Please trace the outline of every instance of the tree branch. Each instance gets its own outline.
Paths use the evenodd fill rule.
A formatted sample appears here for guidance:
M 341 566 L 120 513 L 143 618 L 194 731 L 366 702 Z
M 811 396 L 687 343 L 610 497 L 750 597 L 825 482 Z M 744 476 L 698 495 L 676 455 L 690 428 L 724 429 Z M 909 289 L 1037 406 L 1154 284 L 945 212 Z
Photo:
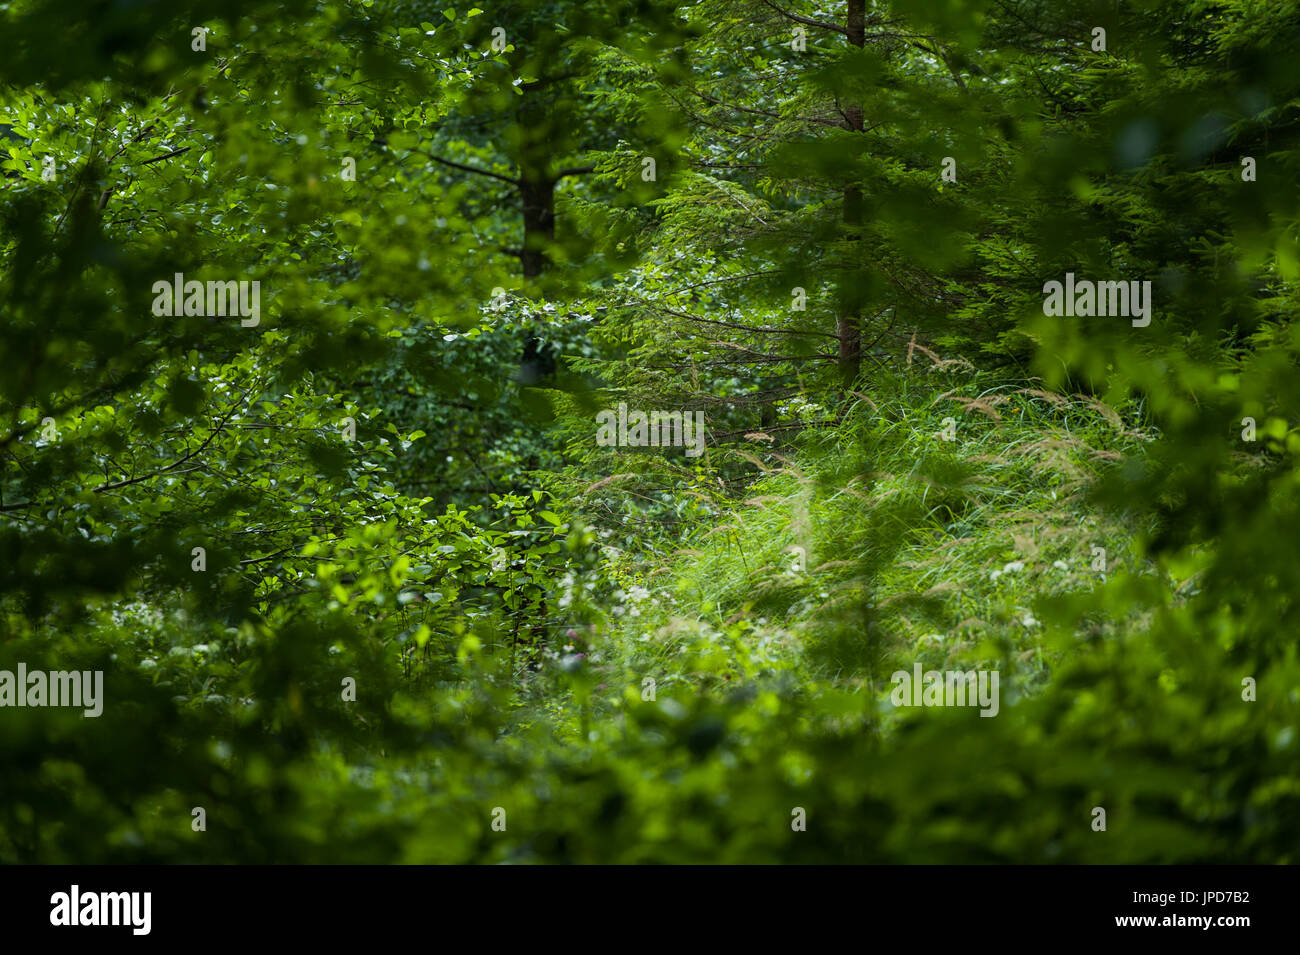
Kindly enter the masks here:
M 764 4 L 782 16 L 799 23 L 833 31 L 848 36 L 849 32 L 847 28 L 834 23 L 826 22 L 792 13 L 781 8 L 768 0 L 763 0 Z
M 227 422 L 239 408 L 249 392 L 246 391 L 237 401 L 233 403 L 230 409 L 200 446 L 193 451 L 188 453 L 170 465 L 142 476 L 96 487 L 91 490 L 97 493 L 139 483 L 172 471 L 204 451 L 212 441 L 224 428 Z
M 658 303 L 647 303 L 649 308 L 694 322 L 723 327 L 758 334 L 782 334 L 798 336 L 821 337 L 836 339 L 836 335 L 829 333 L 810 330 L 773 328 L 757 326 L 751 326 L 702 317 L 679 311 Z
M 419 150 L 414 150 L 415 152 L 441 164 L 464 171 L 481 175 L 499 180 L 515 186 L 520 186 L 520 180 L 500 174 L 451 161 Z
M 137 165 L 147 165 L 165 160 L 171 158 L 189 151 L 193 147 L 187 146 L 141 162 Z

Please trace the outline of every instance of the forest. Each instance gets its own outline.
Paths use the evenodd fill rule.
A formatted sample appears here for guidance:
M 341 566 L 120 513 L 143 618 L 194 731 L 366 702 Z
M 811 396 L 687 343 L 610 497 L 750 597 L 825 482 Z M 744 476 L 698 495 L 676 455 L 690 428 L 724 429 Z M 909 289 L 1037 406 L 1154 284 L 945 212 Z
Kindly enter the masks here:
M 1300 863 L 1300 0 L 475 0 L 6 0 L 0 3 L 0 864 L 1137 864 Z

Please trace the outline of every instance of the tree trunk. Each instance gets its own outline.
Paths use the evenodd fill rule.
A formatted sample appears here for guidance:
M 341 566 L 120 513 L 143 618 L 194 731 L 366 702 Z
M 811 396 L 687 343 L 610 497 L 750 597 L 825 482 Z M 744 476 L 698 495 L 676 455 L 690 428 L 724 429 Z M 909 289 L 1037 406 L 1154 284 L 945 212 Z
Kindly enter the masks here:
M 862 329 L 859 309 L 854 305 L 839 316 L 837 323 L 838 349 L 838 367 L 843 387 L 847 390 L 851 388 L 860 371 L 862 347 Z M 843 220 L 848 229 L 850 241 L 858 238 L 857 227 L 861 226 L 863 219 L 863 195 L 860 185 L 848 182 L 843 191 Z M 865 0 L 849 0 L 846 26 L 850 43 L 860 49 L 865 46 Z M 843 108 L 848 127 L 861 133 L 864 129 L 863 108 L 857 104 L 848 104 Z M 855 296 L 848 296 L 850 301 L 856 301 Z
M 545 250 L 555 238 L 554 179 L 544 178 L 529 178 L 526 173 L 520 179 L 520 187 L 524 225 L 524 240 L 521 258 L 523 276 L 526 280 L 539 277 L 550 263 Z
M 547 249 L 555 234 L 554 191 L 556 180 L 539 176 L 531 176 L 526 172 L 520 176 L 519 186 L 524 222 L 524 241 L 521 255 L 522 273 L 526 283 L 539 278 L 550 264 Z M 535 384 L 555 371 L 555 358 L 536 335 L 530 335 L 525 343 L 518 379 L 521 384 L 530 385 Z

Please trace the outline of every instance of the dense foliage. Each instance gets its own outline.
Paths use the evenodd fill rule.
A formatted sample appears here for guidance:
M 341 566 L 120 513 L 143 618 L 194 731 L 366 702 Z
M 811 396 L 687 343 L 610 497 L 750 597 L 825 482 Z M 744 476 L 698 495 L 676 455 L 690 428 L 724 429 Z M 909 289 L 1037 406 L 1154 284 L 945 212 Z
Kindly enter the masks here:
M 12 0 L 0 16 L 0 671 L 103 671 L 103 711 L 0 703 L 0 862 L 1295 862 L 1300 839 L 1300 377 L 1300 118 L 1300 4 L 1293 0 L 678 0 L 561 0 L 464 6 L 415 0 L 181 0 L 163 5 Z M 914 668 L 1000 673 L 999 711 L 896 706 L 892 675 Z M 609 446 L 597 422 L 618 407 L 701 415 L 700 447 Z M 1046 283 L 1148 282 L 1150 316 L 1048 314 Z M 259 309 L 190 307 L 186 282 L 246 284 Z

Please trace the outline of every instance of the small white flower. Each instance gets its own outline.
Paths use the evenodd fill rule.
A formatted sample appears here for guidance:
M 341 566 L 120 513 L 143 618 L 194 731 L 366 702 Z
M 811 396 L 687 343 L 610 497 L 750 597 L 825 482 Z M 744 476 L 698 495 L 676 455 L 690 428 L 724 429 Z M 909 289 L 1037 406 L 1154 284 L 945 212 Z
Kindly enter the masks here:
M 1016 573 L 1021 571 L 1025 568 L 1023 562 L 1015 561 L 1006 564 L 1003 568 L 1002 573 Z

